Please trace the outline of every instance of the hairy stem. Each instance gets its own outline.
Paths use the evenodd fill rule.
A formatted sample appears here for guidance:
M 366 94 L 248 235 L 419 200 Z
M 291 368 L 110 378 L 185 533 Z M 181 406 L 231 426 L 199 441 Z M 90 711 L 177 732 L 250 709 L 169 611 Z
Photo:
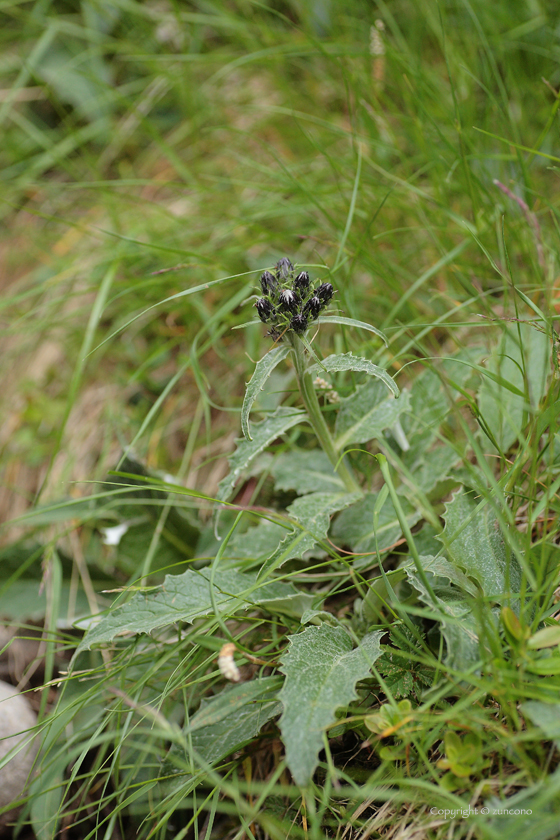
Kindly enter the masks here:
M 308 373 L 305 360 L 303 344 L 297 335 L 291 334 L 290 339 L 292 344 L 294 360 L 299 389 L 306 409 L 309 420 L 323 450 L 328 457 L 337 473 L 344 483 L 346 489 L 350 492 L 360 492 L 361 489 L 345 459 L 339 456 L 329 429 L 323 416 L 310 374 Z

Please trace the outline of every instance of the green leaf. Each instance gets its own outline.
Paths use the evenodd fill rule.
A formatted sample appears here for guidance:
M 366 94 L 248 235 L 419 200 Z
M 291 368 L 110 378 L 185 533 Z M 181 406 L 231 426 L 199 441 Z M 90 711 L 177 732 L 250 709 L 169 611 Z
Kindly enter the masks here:
M 241 415 L 241 423 L 243 434 L 247 439 L 252 440 L 250 432 L 249 419 L 251 408 L 260 390 L 262 390 L 268 378 L 276 366 L 289 355 L 290 349 L 289 345 L 281 345 L 272 349 L 262 358 L 257 362 L 254 373 L 246 388 Z
M 331 315 L 327 316 L 321 316 L 317 319 L 317 323 L 322 324 L 327 324 L 332 323 L 354 327 L 366 330 L 372 332 L 382 339 L 386 346 L 388 346 L 388 342 L 383 332 L 380 330 L 365 322 L 359 321 L 354 319 L 336 315 Z
M 350 546 L 352 550 L 358 554 L 373 554 L 376 550 L 376 542 L 373 518 L 377 495 L 368 493 L 364 498 L 341 513 L 334 523 L 332 533 L 334 542 L 338 545 L 345 544 Z M 403 533 L 394 507 L 390 498 L 386 498 L 379 512 L 377 535 L 377 545 L 380 552 L 385 551 L 397 541 Z M 403 498 L 402 505 L 410 528 L 422 518 L 422 514 Z M 354 562 L 354 568 L 360 568 L 371 563 L 371 557 L 367 558 L 357 558 Z
M 480 505 L 471 493 L 460 489 L 446 506 L 444 517 L 445 527 L 442 535 L 438 538 L 446 547 L 451 559 L 468 575 L 478 583 L 485 595 L 499 602 L 507 592 L 519 592 L 521 576 L 518 564 L 514 557 L 509 556 L 492 510 L 488 504 Z
M 476 598 L 478 592 L 477 587 L 472 583 L 466 575 L 442 556 L 423 555 L 421 558 L 423 567 L 425 571 L 430 573 L 436 577 L 446 578 L 451 583 L 456 586 L 466 594 Z M 415 569 L 414 562 L 411 559 L 399 568 L 406 569 L 408 568 Z
M 415 473 L 417 463 L 429 462 L 431 457 L 427 454 L 431 444 L 435 441 L 440 427 L 453 405 L 453 389 L 460 394 L 460 390 L 471 375 L 472 370 L 469 366 L 459 363 L 464 359 L 479 359 L 483 351 L 476 347 L 441 361 L 441 375 L 432 370 L 427 370 L 415 379 L 410 390 L 410 410 L 401 420 L 405 433 L 411 445 L 410 450 L 402 455 L 403 459 L 410 471 Z M 448 386 L 444 391 L 442 378 L 448 381 Z
M 434 670 L 409 658 L 408 650 L 416 651 L 418 643 L 414 634 L 405 627 L 400 627 L 398 637 L 396 632 L 390 632 L 391 642 L 394 647 L 389 648 L 385 647 L 385 651 L 376 664 L 376 668 L 382 676 L 394 699 L 413 697 L 419 699 L 422 691 L 433 683 Z M 403 634 L 406 640 L 402 639 Z
M 529 660 L 525 664 L 526 670 L 533 674 L 544 676 L 551 675 L 560 675 L 560 653 L 547 651 L 545 655 Z
M 64 754 L 59 756 L 46 767 L 42 769 L 40 776 L 32 780 L 28 791 L 30 798 L 30 818 L 36 840 L 50 840 L 57 835 L 57 830 L 60 819 L 60 809 L 65 788 L 65 773 L 68 763 L 68 756 Z
M 180 575 L 168 575 L 162 585 L 149 594 L 137 593 L 127 603 L 115 608 L 96 625 L 89 629 L 77 648 L 76 655 L 96 645 L 111 642 L 118 636 L 148 633 L 158 628 L 178 622 L 192 623 L 197 618 L 213 614 L 212 601 L 210 591 L 210 569 L 198 571 L 191 569 Z M 245 574 L 232 570 L 222 570 L 214 583 L 215 600 L 219 610 L 230 615 L 241 609 L 247 609 L 257 605 L 270 611 L 293 612 L 300 615 L 303 610 L 309 608 L 313 598 L 309 595 L 306 602 L 302 603 L 301 594 L 293 585 L 280 582 L 258 583 L 255 575 Z
M 525 412 L 529 406 L 536 410 L 545 391 L 548 376 L 550 372 L 550 340 L 547 335 L 532 329 L 524 337 L 522 353 L 516 327 L 508 326 L 504 333 L 502 341 L 488 363 L 488 376 L 483 377 L 478 394 L 478 403 L 481 414 L 491 433 L 503 452 L 506 452 L 522 433 Z M 527 394 L 523 376 L 523 360 L 526 368 L 528 392 Z M 491 445 L 487 440 L 486 445 Z
M 458 484 L 460 480 L 454 479 L 452 469 L 462 457 L 449 444 L 444 444 L 420 453 L 416 450 L 403 453 L 402 458 L 405 465 L 413 475 L 415 487 L 427 494 L 442 481 L 451 478 Z M 400 494 L 405 494 L 409 492 L 407 486 L 403 485 L 397 489 Z
M 304 529 L 319 539 L 323 539 L 326 535 L 332 514 L 351 504 L 361 497 L 361 493 L 342 493 L 313 493 L 297 499 L 288 507 L 289 514 L 296 519 Z
M 48 85 L 62 102 L 71 104 L 83 118 L 89 121 L 102 120 L 106 131 L 110 125 L 106 122 L 110 100 L 107 95 L 108 86 L 112 84 L 110 66 L 104 62 L 99 54 L 90 50 L 81 49 L 75 40 L 67 39 L 72 45 L 72 51 L 60 42 L 50 49 L 36 68 L 37 75 Z
M 318 755 L 323 746 L 323 735 L 326 728 L 336 721 L 336 710 L 352 701 L 356 696 L 355 686 L 356 682 L 367 677 L 373 664 L 381 654 L 380 641 L 384 631 L 369 633 L 355 650 L 351 639 L 344 629 L 326 624 L 309 627 L 301 633 L 291 637 L 288 651 L 281 659 L 281 669 L 286 676 L 286 682 L 279 696 L 284 706 L 284 712 L 279 723 L 286 752 L 287 764 L 298 786 L 309 784 L 318 762 Z
M 282 678 L 278 676 L 269 676 L 229 687 L 211 698 L 202 700 L 199 710 L 191 719 L 184 732 L 193 736 L 193 746 L 204 755 L 207 761 L 212 761 L 240 747 L 241 743 L 255 736 L 269 718 L 281 712 L 282 707 L 277 695 L 283 684 Z M 274 708 L 263 709 L 263 704 Z
M 321 375 L 322 370 L 332 373 L 350 370 L 358 372 L 364 372 L 381 380 L 389 389 L 393 393 L 395 397 L 399 397 L 399 390 L 396 384 L 390 375 L 383 369 L 375 365 L 365 358 L 356 357 L 351 353 L 339 354 L 329 356 L 321 362 L 321 366 L 316 364 L 310 367 L 307 371 L 313 376 Z
M 369 381 L 350 396 L 342 401 L 337 417 L 335 431 L 337 448 L 341 450 L 353 443 L 363 443 L 375 438 L 381 437 L 383 430 L 393 426 L 399 419 L 402 413 L 410 408 L 410 392 L 403 392 L 397 401 L 390 395 L 380 381 Z
M 294 490 L 301 495 L 313 492 L 329 492 L 334 493 L 344 491 L 344 483 L 335 472 L 329 459 L 325 453 L 318 449 L 310 451 L 296 450 L 284 453 L 277 458 L 272 465 L 270 471 L 275 481 L 276 490 Z
M 284 526 L 268 520 L 261 520 L 260 524 L 249 528 L 244 532 L 235 532 L 228 545 L 228 557 L 236 559 L 258 559 L 262 557 L 269 557 L 276 549 L 281 541 L 288 534 L 288 529 Z
M 528 701 L 521 704 L 521 709 L 524 715 L 528 717 L 534 725 L 539 727 L 544 733 L 546 738 L 555 741 L 557 748 L 560 749 L 560 703 L 550 704 L 538 701 Z
M 420 560 L 425 571 L 430 577 L 430 582 L 436 597 L 436 606 L 412 562 L 404 566 L 409 582 L 418 592 L 421 601 L 432 610 L 440 610 L 438 618 L 447 647 L 446 664 L 453 669 L 460 671 L 469 669 L 479 661 L 479 646 L 477 628 L 471 607 L 464 593 L 452 584 L 445 583 L 441 578 L 445 577 L 452 581 L 457 577 L 450 564 L 442 564 L 442 558 L 421 555 Z
M 560 645 L 560 628 L 559 624 L 554 626 L 548 626 L 538 631 L 529 638 L 527 642 L 527 646 L 529 649 L 538 650 L 550 647 L 555 647 Z
M 239 477 L 255 457 L 277 438 L 290 428 L 305 420 L 307 416 L 305 412 L 295 408 L 279 407 L 271 416 L 253 426 L 253 439 L 242 438 L 237 440 L 237 448 L 229 458 L 230 472 L 220 483 L 217 498 L 222 501 L 228 499 Z
M 198 755 L 207 765 L 214 765 L 224 758 L 253 740 L 268 721 L 282 712 L 282 705 L 277 696 L 283 680 L 278 676 L 271 676 L 228 687 L 213 697 L 202 700 L 201 706 L 184 731 L 194 755 L 174 745 L 166 757 L 162 774 L 175 774 L 182 769 L 180 785 L 191 789 L 205 777 L 205 770 L 194 774 L 184 771 L 195 764 Z
M 290 515 L 296 520 L 300 527 L 291 532 L 279 545 L 277 550 L 261 569 L 260 576 L 270 573 L 281 566 L 290 559 L 301 558 L 305 552 L 315 547 L 316 543 L 325 539 L 330 525 L 330 518 L 332 514 L 352 504 L 362 496 L 357 493 L 313 493 L 297 499 L 288 508 Z

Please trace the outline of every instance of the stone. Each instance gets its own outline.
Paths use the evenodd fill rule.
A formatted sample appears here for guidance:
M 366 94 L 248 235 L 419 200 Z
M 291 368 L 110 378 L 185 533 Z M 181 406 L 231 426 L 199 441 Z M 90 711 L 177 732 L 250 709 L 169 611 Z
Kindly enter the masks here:
M 10 684 L 0 681 L 0 761 L 21 742 L 27 741 L 31 735 L 28 731 L 37 724 L 37 717 L 26 698 Z M 37 750 L 37 739 L 35 739 L 13 756 L 5 766 L 0 769 L 0 808 L 3 808 L 21 798 L 30 775 Z

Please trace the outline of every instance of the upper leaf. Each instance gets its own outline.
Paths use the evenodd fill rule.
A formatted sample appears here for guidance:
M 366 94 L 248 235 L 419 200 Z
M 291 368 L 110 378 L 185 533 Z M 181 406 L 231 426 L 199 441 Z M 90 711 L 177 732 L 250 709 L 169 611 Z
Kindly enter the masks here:
M 210 568 L 199 571 L 191 569 L 180 575 L 168 575 L 162 585 L 152 592 L 135 594 L 128 602 L 111 610 L 99 623 L 88 630 L 78 647 L 75 655 L 96 645 L 110 642 L 120 635 L 149 633 L 155 629 L 178 622 L 191 623 L 197 618 L 213 614 L 214 610 L 210 590 Z M 310 594 L 303 603 L 301 593 L 291 584 L 276 582 L 264 584 L 258 582 L 255 575 L 242 573 L 230 569 L 221 570 L 213 585 L 215 602 L 219 610 L 230 615 L 236 611 L 258 605 L 276 611 L 298 615 L 312 604 L 313 598 Z
M 366 330 L 372 332 L 382 339 L 386 346 L 389 345 L 386 338 L 382 331 L 371 325 L 366 322 L 362 322 L 354 319 L 336 315 L 329 315 L 327 316 L 321 316 L 317 319 L 317 323 L 322 324 L 327 324 L 332 323 L 354 327 Z
M 254 458 L 279 436 L 290 428 L 306 419 L 306 413 L 300 409 L 284 407 L 279 407 L 276 411 L 264 420 L 254 425 L 253 429 L 254 433 L 252 439 L 242 438 L 237 440 L 237 448 L 229 458 L 230 472 L 220 483 L 217 498 L 221 500 L 228 500 L 236 482 L 244 470 Z
M 399 390 L 396 384 L 390 375 L 383 369 L 375 365 L 365 358 L 356 357 L 351 353 L 339 354 L 329 356 L 319 364 L 312 365 L 307 371 L 312 375 L 321 375 L 323 371 L 332 372 L 339 372 L 348 370 L 352 370 L 358 372 L 364 372 L 381 380 L 391 390 L 395 397 L 399 397 Z
M 309 627 L 301 633 L 290 637 L 290 647 L 281 660 L 281 669 L 286 676 L 286 682 L 279 696 L 284 706 L 284 712 L 279 723 L 286 752 L 287 764 L 298 786 L 308 784 L 317 766 L 319 753 L 323 746 L 323 735 L 326 728 L 336 721 L 336 710 L 352 701 L 356 696 L 355 686 L 356 682 L 367 677 L 371 667 L 381 654 L 380 641 L 384 631 L 369 633 L 355 650 L 350 637 L 343 628 L 322 624 Z
M 249 416 L 251 408 L 259 392 L 263 387 L 271 373 L 278 364 L 287 357 L 291 348 L 287 345 L 280 345 L 270 351 L 257 362 L 253 375 L 246 388 L 241 415 L 241 425 L 244 436 L 250 440 L 251 438 L 249 423 Z
M 342 449 L 352 443 L 362 443 L 381 436 L 384 429 L 391 427 L 397 422 L 403 412 L 408 410 L 410 406 L 410 397 L 409 392 L 403 392 L 397 401 L 386 390 L 380 381 L 369 381 L 348 398 L 343 400 L 337 417 L 335 431 L 337 448 Z

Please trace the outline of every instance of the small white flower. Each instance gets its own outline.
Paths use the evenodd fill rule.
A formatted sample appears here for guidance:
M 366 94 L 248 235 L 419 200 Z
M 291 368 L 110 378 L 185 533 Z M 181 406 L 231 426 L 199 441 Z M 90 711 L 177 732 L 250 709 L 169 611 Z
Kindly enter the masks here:
M 235 643 L 226 643 L 221 648 L 218 659 L 218 666 L 221 673 L 225 678 L 233 682 L 239 682 L 241 679 L 241 675 L 239 670 L 233 659 L 233 654 L 236 649 Z
M 102 534 L 102 543 L 109 546 L 117 546 L 126 532 L 129 530 L 129 523 L 123 523 L 118 525 L 109 527 L 103 527 L 99 529 Z

